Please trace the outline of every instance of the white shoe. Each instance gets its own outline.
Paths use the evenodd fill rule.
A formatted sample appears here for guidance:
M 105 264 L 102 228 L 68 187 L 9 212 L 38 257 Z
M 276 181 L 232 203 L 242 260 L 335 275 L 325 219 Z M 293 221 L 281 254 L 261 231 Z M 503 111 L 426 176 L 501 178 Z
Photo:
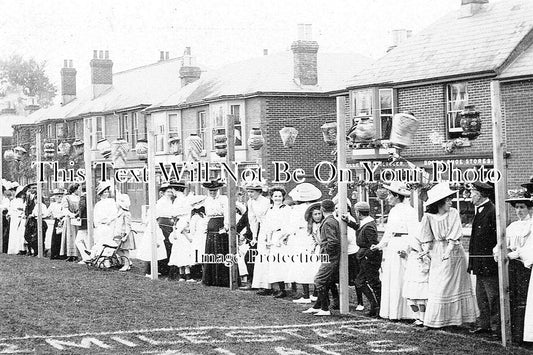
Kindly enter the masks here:
M 301 312 L 305 314 L 313 313 L 317 313 L 321 311 L 320 309 L 316 309 L 311 307 L 311 308 L 308 309 L 304 311 Z
M 188 280 L 185 281 L 191 283 L 196 283 L 196 280 L 192 279 L 188 279 Z
M 151 278 L 151 274 L 145 274 L 145 277 L 150 278 Z
M 331 316 L 331 312 L 329 310 L 327 311 L 319 310 L 319 312 L 317 312 L 313 315 L 318 316 Z
M 318 298 L 314 296 L 311 295 L 310 298 L 311 301 L 313 302 L 317 301 Z
M 307 298 L 307 299 L 303 297 L 299 298 L 301 299 L 293 300 L 293 303 L 304 304 L 308 304 L 312 302 L 311 299 Z
M 181 278 L 177 281 L 180 282 L 185 282 L 185 279 Z
M 412 324 L 415 326 L 423 326 L 424 322 L 418 319 Z
M 129 266 L 124 265 L 123 267 L 118 270 L 121 271 L 128 271 L 132 268 Z
M 78 264 L 83 265 L 87 264 L 87 261 L 86 260 L 82 260 L 77 263 Z
M 363 311 L 365 309 L 363 305 L 357 305 L 356 309 L 354 310 L 359 311 Z

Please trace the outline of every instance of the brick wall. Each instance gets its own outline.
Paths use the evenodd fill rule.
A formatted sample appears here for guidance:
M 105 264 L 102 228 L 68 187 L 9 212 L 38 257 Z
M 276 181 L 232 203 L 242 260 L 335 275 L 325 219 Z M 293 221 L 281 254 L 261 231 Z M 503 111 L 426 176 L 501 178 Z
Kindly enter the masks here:
M 398 88 L 398 111 L 412 111 L 420 121 L 420 125 L 413 142 L 412 146 L 402 152 L 404 156 L 410 158 L 426 158 L 445 155 L 441 145 L 431 143 L 430 134 L 436 132 L 443 138 L 447 138 L 446 110 L 445 106 L 446 84 L 434 84 L 410 88 Z M 451 159 L 458 155 L 464 155 L 475 156 L 492 152 L 492 143 L 490 89 L 490 79 L 485 79 L 467 81 L 469 104 L 475 105 L 476 110 L 480 112 L 482 122 L 481 135 L 476 139 L 472 141 L 472 147 L 457 148 L 453 153 L 445 154 Z
M 93 59 L 90 61 L 91 73 L 91 84 L 112 84 L 113 80 L 112 70 L 113 62 L 108 59 Z
M 335 148 L 327 145 L 323 140 L 320 128 L 326 122 L 334 121 L 336 116 L 336 107 L 334 98 L 269 97 L 265 99 L 265 115 L 262 124 L 263 133 L 265 137 L 264 162 L 266 177 L 269 181 L 273 178 L 273 160 L 286 161 L 291 165 L 291 171 L 296 168 L 304 169 L 308 177 L 305 181 L 313 183 L 313 169 L 320 161 L 327 160 L 332 161 L 333 157 L 330 152 Z M 291 149 L 283 147 L 279 131 L 287 124 L 291 124 L 299 131 L 295 144 Z M 292 182 L 285 186 L 289 190 L 296 185 Z M 315 182 L 315 184 L 325 192 L 328 191 L 325 187 Z

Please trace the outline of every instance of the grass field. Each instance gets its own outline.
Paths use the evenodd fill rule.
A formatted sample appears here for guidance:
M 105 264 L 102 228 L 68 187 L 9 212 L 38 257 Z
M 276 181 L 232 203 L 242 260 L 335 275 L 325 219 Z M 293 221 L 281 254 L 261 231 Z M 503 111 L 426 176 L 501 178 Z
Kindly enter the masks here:
M 300 313 L 307 307 L 287 301 L 258 296 L 254 293 L 164 280 L 152 281 L 144 277 L 136 267 L 129 273 L 107 270 L 88 270 L 85 266 L 53 260 L 0 254 L 0 353 L 121 354 L 151 353 L 155 354 L 356 354 L 397 353 L 422 354 L 504 354 L 528 354 L 526 350 L 517 348 L 503 349 L 496 340 L 471 336 L 463 329 L 444 331 L 425 331 L 400 322 L 392 322 L 367 318 L 354 311 L 348 316 L 317 317 Z

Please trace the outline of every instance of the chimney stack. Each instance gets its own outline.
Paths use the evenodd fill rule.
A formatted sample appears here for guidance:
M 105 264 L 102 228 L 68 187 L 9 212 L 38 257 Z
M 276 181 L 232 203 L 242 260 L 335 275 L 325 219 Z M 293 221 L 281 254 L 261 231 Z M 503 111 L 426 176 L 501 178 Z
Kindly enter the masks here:
M 395 48 L 406 40 L 411 37 L 412 33 L 412 30 L 402 29 L 398 29 L 396 30 L 392 30 L 392 44 L 387 50 L 387 52 Z
M 164 51 L 160 51 L 160 57 L 159 61 L 164 61 L 165 60 L 164 57 Z
M 464 18 L 473 16 L 481 10 L 484 6 L 486 4 L 490 1 L 487 0 L 461 0 L 461 7 L 460 9 L 458 18 Z
M 76 97 L 76 76 L 77 72 L 73 65 L 73 61 L 64 59 L 64 67 L 60 70 L 61 78 L 61 92 L 62 98 L 61 105 L 65 105 L 73 101 Z
M 100 51 L 94 50 L 93 53 L 93 58 L 90 62 L 91 72 L 91 82 L 93 90 L 93 99 L 98 97 L 104 92 L 111 88 L 113 83 L 112 79 L 112 70 L 113 62 L 109 58 L 109 51 L 105 51 L 101 50 Z
M 181 88 L 199 79 L 201 75 L 201 70 L 198 66 L 197 68 L 195 58 L 191 54 L 191 48 L 187 46 L 182 57 L 182 66 L 180 69 L 179 73 L 181 81 Z
M 263 49 L 263 55 L 266 56 L 268 55 L 268 49 Z
M 318 83 L 317 54 L 319 46 L 317 42 L 312 40 L 312 24 L 298 24 L 298 39 L 292 43 L 291 48 L 294 58 L 294 80 L 300 85 L 315 85 Z

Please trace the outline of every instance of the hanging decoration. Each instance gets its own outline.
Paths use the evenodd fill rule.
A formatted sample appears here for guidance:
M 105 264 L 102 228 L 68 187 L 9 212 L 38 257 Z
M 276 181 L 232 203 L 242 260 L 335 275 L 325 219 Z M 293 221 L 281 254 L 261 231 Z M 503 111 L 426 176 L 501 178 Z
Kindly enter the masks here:
M 55 144 L 52 142 L 46 142 L 43 146 L 43 157 L 46 159 L 50 159 L 54 158 L 56 150 L 55 149 Z
M 295 143 L 296 138 L 298 134 L 298 130 L 295 127 L 291 126 L 286 126 L 279 131 L 284 147 L 289 148 L 291 148 Z
M 224 129 L 219 129 L 214 137 L 214 142 L 215 142 L 214 146 L 216 154 L 221 157 L 225 157 L 227 154 L 227 137 L 224 133 Z
M 390 142 L 392 146 L 401 149 L 407 148 L 411 145 L 414 135 L 419 127 L 420 121 L 410 112 L 406 112 L 393 115 L 392 129 L 390 137 Z
M 460 123 L 463 130 L 462 135 L 471 139 L 476 139 L 480 135 L 481 131 L 481 123 L 480 112 L 475 110 L 475 105 L 466 105 L 463 111 L 460 113 L 461 117 Z
M 127 152 L 128 154 L 130 148 L 128 142 L 123 138 L 121 137 L 111 143 L 111 155 L 113 164 L 117 163 L 119 159 L 124 163 L 126 162 L 127 158 Z
M 30 148 L 30 155 L 33 157 L 37 156 L 36 155 L 36 150 L 37 150 L 35 145 L 31 145 Z
M 249 139 L 248 140 L 248 144 L 253 150 L 257 150 L 261 149 L 265 142 L 265 140 L 260 129 L 258 128 L 252 128 Z
M 185 149 L 186 151 L 187 159 L 195 161 L 199 161 L 201 152 L 202 152 L 203 146 L 203 142 L 201 138 L 196 133 L 192 133 L 190 136 L 185 139 Z
M 73 149 L 73 158 L 79 157 L 80 156 L 84 154 L 84 144 L 80 139 L 76 139 L 73 143 L 72 145 Z
M 15 158 L 15 154 L 13 150 L 9 149 L 4 152 L 4 160 L 8 161 L 6 162 L 11 162 L 16 160 Z
M 374 122 L 373 118 L 365 117 L 361 117 L 359 121 L 352 126 L 348 132 L 347 137 L 354 143 L 359 143 L 363 142 L 366 143 L 372 141 L 375 137 L 375 129 Z
M 13 149 L 13 150 L 15 157 L 16 160 L 18 161 L 22 160 L 22 159 L 27 152 L 23 147 L 19 146 L 18 146 Z
M 107 139 L 103 138 L 97 142 L 97 149 L 101 154 L 104 158 L 104 159 L 108 159 L 110 157 L 111 153 L 111 145 Z
M 320 127 L 322 131 L 324 141 L 329 145 L 334 146 L 332 145 L 336 145 L 337 141 L 337 123 L 335 122 L 329 122 L 331 123 L 326 123 Z
M 142 160 L 146 160 L 148 157 L 148 144 L 146 139 L 139 139 L 136 144 L 135 149 L 138 159 Z
M 67 142 L 66 141 L 62 141 L 59 145 L 58 143 L 58 152 L 57 150 L 58 155 L 62 156 L 66 156 L 69 155 L 71 149 L 71 145 Z
M 171 154 L 177 155 L 182 154 L 181 143 L 181 139 L 178 137 L 174 137 L 169 139 L 169 149 Z

